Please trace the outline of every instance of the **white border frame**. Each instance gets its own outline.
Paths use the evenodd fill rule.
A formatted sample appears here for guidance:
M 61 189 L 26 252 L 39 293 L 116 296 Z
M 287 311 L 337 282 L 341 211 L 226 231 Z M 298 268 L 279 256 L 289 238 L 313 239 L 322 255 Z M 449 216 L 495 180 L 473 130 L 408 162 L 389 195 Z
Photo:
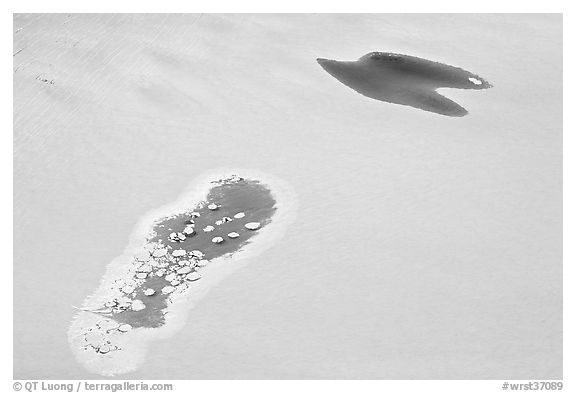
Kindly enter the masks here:
M 261 0 L 206 2 L 198 4 L 188 1 L 155 1 L 121 2 L 109 0 L 101 0 L 97 2 L 81 2 L 68 0 L 28 1 L 11 1 L 2 11 L 2 53 L 6 58 L 12 51 L 12 13 L 53 12 L 77 12 L 96 13 L 100 12 L 181 13 L 215 12 L 238 13 L 258 12 L 353 13 L 363 12 L 374 13 L 461 13 L 515 13 L 519 12 L 538 13 L 564 13 L 564 71 L 564 86 L 574 86 L 574 43 L 568 37 L 576 37 L 572 7 L 569 1 L 556 1 L 534 2 L 530 4 L 487 0 L 480 3 L 451 0 L 392 2 L 357 0 L 337 3 L 331 1 L 328 6 L 309 0 L 293 0 L 281 3 Z M 436 381 L 413 381 L 379 380 L 375 381 L 164 381 L 174 383 L 174 391 L 191 391 L 196 388 L 206 392 L 225 390 L 230 391 L 270 392 L 273 388 L 275 392 L 314 391 L 326 388 L 334 392 L 355 390 L 381 392 L 385 389 L 395 392 L 421 391 L 462 392 L 480 392 L 501 391 L 502 380 Z M 564 156 L 564 262 L 564 391 L 570 391 L 574 388 L 575 352 L 576 345 L 573 334 L 576 330 L 574 314 L 574 270 L 575 252 L 574 205 L 567 202 L 576 200 L 574 177 L 570 170 L 576 167 L 574 152 L 573 117 L 569 107 L 574 104 L 574 92 L 564 87 Z M 7 131 L 12 128 L 12 60 L 5 59 L 2 63 L 2 75 L 5 80 L 4 86 L 11 86 L 2 93 L 2 121 L 5 131 L 1 133 L 1 170 L 3 183 L 9 183 L 2 193 L 2 218 L 12 224 L 13 210 L 13 148 L 11 134 Z M 2 355 L 2 391 L 12 390 L 12 342 Z M 3 270 L 12 276 L 12 262 L 13 226 L 2 226 L 2 237 L 8 265 Z M 9 300 L 12 309 L 12 284 L 1 287 L 4 298 Z M 13 337 L 11 317 L 10 323 L 1 325 L 3 337 Z

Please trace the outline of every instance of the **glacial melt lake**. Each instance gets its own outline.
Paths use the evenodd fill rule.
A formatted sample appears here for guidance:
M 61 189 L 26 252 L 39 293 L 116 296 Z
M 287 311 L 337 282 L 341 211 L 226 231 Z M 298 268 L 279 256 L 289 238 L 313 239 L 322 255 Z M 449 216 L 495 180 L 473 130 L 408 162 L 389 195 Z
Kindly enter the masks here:
M 249 168 L 276 176 L 291 185 L 299 204 L 296 215 L 283 237 L 214 287 L 189 311 L 185 326 L 175 335 L 152 343 L 145 362 L 138 370 L 117 377 L 123 379 L 437 379 L 557 379 L 562 377 L 562 168 L 562 18 L 555 15 L 73 15 L 14 15 L 14 52 L 14 89 L 14 379 L 99 379 L 74 359 L 66 334 L 75 310 L 98 285 L 108 264 L 124 250 L 136 223 L 149 212 L 176 199 L 197 176 L 222 168 Z M 353 60 L 373 51 L 401 53 L 460 67 L 485 77 L 494 87 L 483 91 L 440 89 L 440 93 L 466 108 L 468 116 L 453 118 L 367 98 L 342 85 L 318 65 L 316 58 Z

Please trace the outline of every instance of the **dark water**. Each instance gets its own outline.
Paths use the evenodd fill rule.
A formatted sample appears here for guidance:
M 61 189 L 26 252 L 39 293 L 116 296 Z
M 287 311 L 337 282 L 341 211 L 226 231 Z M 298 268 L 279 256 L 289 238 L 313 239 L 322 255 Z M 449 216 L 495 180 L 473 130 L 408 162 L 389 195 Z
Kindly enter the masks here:
M 363 56 L 356 61 L 338 61 L 319 58 L 318 63 L 330 74 L 347 86 L 367 97 L 386 102 L 409 106 L 447 116 L 460 117 L 467 115 L 468 111 L 460 105 L 436 92 L 437 88 L 451 88 L 480 90 L 492 87 L 487 81 L 477 75 L 456 67 L 412 56 L 392 53 L 378 52 L 373 52 Z
M 154 228 L 156 235 L 148 241 L 164 243 L 168 249 L 168 254 L 154 260 L 168 265 L 163 268 L 168 272 L 171 266 L 183 267 L 177 262 L 191 260 L 197 263 L 199 259 L 210 260 L 237 251 L 251 239 L 255 234 L 269 223 L 276 209 L 274 200 L 269 190 L 257 181 L 243 179 L 231 183 L 222 182 L 211 189 L 207 198 L 207 203 L 178 215 L 170 217 L 156 224 Z M 161 292 L 163 287 L 171 284 L 165 279 L 154 274 L 161 268 L 155 266 L 142 285 L 133 292 L 133 300 L 141 300 L 146 306 L 145 310 L 135 311 L 129 309 L 110 315 L 116 321 L 129 324 L 133 327 L 158 327 L 164 324 L 166 303 L 169 295 Z M 196 232 L 181 242 L 170 242 L 169 235 L 174 232 L 180 232 L 193 221 Z M 243 225 L 249 222 L 257 222 L 262 225 L 257 231 L 246 229 Z M 189 254 L 184 257 L 175 257 L 169 254 L 175 249 L 183 249 Z M 200 251 L 205 255 L 201 258 L 190 259 L 189 253 L 194 250 Z M 234 220 L 218 225 L 214 223 L 225 216 Z M 156 294 L 150 296 L 144 295 L 144 290 L 149 288 L 154 289 Z M 212 239 L 219 236 L 226 240 L 219 244 L 212 243 Z M 204 233 L 203 228 L 209 225 L 214 226 L 214 231 Z M 192 271 L 202 271 L 196 264 L 188 265 Z M 232 232 L 240 234 L 238 238 L 232 239 L 227 235 Z M 219 205 L 218 210 L 211 210 L 207 207 L 211 204 Z M 232 218 L 239 212 L 245 213 L 244 218 Z M 192 217 L 192 212 L 199 216 Z

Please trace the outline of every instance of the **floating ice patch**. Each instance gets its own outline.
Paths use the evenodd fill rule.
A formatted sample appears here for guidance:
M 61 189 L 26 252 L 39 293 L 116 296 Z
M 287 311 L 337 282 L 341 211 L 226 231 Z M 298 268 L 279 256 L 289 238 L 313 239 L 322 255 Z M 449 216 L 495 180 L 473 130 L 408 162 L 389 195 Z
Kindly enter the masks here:
M 473 77 L 470 77 L 467 79 L 476 85 L 482 85 L 483 83 L 482 81 Z

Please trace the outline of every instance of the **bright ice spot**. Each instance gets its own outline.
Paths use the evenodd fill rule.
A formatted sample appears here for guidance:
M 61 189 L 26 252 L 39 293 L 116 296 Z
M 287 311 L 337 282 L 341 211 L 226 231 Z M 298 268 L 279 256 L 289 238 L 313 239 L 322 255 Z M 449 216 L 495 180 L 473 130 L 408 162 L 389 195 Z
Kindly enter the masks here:
M 470 77 L 467 79 L 476 85 L 482 85 L 482 81 L 478 79 L 473 77 Z

